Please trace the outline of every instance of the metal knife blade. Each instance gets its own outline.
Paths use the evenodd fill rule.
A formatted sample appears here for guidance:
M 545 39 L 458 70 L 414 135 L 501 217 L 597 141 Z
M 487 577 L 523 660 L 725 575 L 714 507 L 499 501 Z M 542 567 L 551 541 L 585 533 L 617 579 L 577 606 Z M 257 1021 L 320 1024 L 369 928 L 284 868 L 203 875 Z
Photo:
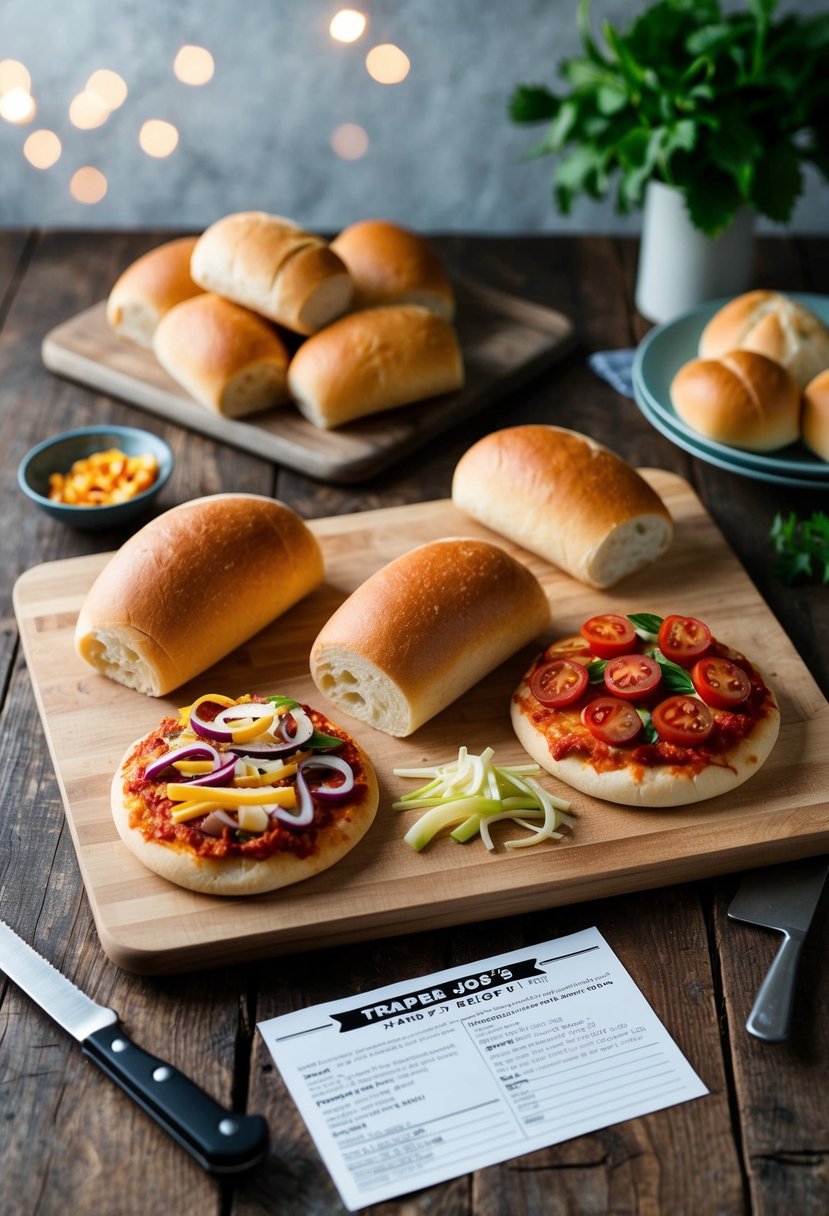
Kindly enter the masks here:
M 129 1039 L 112 1009 L 96 1004 L 22 939 L 0 919 L 0 969 L 81 1044 L 83 1051 L 211 1174 L 239 1173 L 252 1167 L 262 1158 L 268 1146 L 268 1128 L 263 1116 L 240 1114 L 226 1109 L 172 1065 L 144 1051 Z
M 756 1037 L 771 1042 L 784 1041 L 789 1035 L 795 983 L 801 948 L 819 902 L 829 868 L 829 858 L 825 857 L 768 868 L 751 874 L 744 878 L 728 910 L 728 918 L 775 930 L 783 934 L 783 941 L 760 989 L 746 1024 L 746 1029 Z

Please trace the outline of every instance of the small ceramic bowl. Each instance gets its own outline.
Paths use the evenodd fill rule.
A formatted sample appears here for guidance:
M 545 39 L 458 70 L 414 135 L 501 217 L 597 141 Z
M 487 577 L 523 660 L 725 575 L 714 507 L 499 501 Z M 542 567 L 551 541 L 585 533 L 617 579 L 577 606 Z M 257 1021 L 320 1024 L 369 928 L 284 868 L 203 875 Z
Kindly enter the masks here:
M 112 425 L 98 425 L 65 432 L 47 439 L 29 451 L 18 468 L 18 484 L 27 497 L 50 516 L 72 527 L 90 530 L 115 529 L 135 522 L 147 511 L 170 477 L 174 466 L 173 452 L 165 441 L 153 433 L 136 428 Z M 74 461 L 115 447 L 130 456 L 152 453 L 158 463 L 158 476 L 151 486 L 131 499 L 109 505 L 75 505 L 54 501 L 49 498 L 49 476 L 54 473 L 68 473 Z

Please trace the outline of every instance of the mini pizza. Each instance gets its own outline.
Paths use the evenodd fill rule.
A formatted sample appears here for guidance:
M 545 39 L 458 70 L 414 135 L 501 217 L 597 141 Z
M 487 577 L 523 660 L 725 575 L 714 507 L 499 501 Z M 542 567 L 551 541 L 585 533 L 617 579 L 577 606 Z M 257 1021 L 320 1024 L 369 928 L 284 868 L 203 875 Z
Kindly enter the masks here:
M 379 803 L 377 780 L 369 759 L 349 734 L 319 712 L 284 696 L 231 698 L 210 693 L 174 715 L 163 719 L 157 728 L 128 748 L 112 784 L 112 811 L 120 838 L 144 865 L 172 882 L 195 891 L 233 896 L 267 892 L 304 880 L 333 865 L 353 848 L 371 826 Z
M 518 739 L 534 760 L 570 786 L 595 797 L 624 805 L 657 807 L 682 806 L 723 794 L 744 782 L 762 767 L 778 736 L 780 717 L 775 698 L 757 668 L 745 657 L 717 641 L 703 621 L 678 614 L 662 618 L 648 613 L 626 616 L 609 613 L 589 618 L 578 635 L 557 640 L 538 656 L 511 699 L 511 720 Z

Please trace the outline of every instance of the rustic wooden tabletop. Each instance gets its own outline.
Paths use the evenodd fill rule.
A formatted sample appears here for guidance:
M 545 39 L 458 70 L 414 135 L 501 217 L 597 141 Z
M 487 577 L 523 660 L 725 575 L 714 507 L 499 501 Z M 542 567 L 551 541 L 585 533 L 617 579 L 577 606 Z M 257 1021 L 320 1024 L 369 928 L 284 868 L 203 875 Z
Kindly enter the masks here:
M 93 998 L 118 1010 L 135 1040 L 178 1065 L 226 1105 L 265 1114 L 273 1137 L 267 1162 L 243 1180 L 219 1184 L 206 1175 L 90 1063 L 71 1040 L 0 974 L 0 1211 L 23 1216 L 62 1213 L 327 1214 L 345 1210 L 255 1027 L 259 1021 L 296 1008 L 467 962 L 594 925 L 603 933 L 711 1092 L 708 1096 L 468 1175 L 374 1210 L 390 1213 L 758 1213 L 829 1211 L 829 976 L 823 964 L 829 939 L 829 899 L 819 909 L 804 951 L 793 1032 L 788 1043 L 767 1045 L 747 1035 L 744 1021 L 780 938 L 725 918 L 737 877 L 713 879 L 495 921 L 179 976 L 140 977 L 120 971 L 102 952 L 88 906 L 18 636 L 10 596 L 19 573 L 41 562 L 116 548 L 124 535 L 68 531 L 29 505 L 16 486 L 15 468 L 30 446 L 61 429 L 104 421 L 149 425 L 172 443 L 178 464 L 158 509 L 207 493 L 240 489 L 276 495 L 308 519 L 448 496 L 454 464 L 473 440 L 505 424 L 539 421 L 568 425 L 604 441 L 633 464 L 671 469 L 691 483 L 826 694 L 829 690 L 827 589 L 817 585 L 785 588 L 774 575 L 769 530 L 776 511 L 829 509 L 829 493 L 751 480 L 697 461 L 660 436 L 629 401 L 596 377 L 585 361 L 591 351 L 634 346 L 648 328 L 631 307 L 636 243 L 602 238 L 446 238 L 436 242 L 453 271 L 566 313 L 575 324 L 576 347 L 564 362 L 363 484 L 340 487 L 307 478 L 49 375 L 41 365 L 41 340 L 52 327 L 105 297 L 119 270 L 167 234 L 22 233 L 0 233 L 0 423 L 3 457 L 0 497 L 2 584 L 0 773 L 0 915 Z M 756 282 L 781 289 L 819 291 L 829 280 L 829 240 L 766 239 L 759 243 Z

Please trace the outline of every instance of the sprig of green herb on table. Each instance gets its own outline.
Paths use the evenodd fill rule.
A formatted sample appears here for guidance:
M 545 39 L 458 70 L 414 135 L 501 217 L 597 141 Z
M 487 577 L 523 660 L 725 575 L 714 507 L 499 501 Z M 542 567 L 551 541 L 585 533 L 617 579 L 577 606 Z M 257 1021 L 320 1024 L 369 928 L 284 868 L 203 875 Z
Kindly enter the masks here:
M 787 585 L 791 585 L 800 578 L 820 581 L 825 584 L 829 583 L 829 515 L 817 509 L 807 518 L 801 519 L 792 511 L 786 516 L 778 512 L 774 519 L 770 532 L 777 556 L 773 570 L 779 579 Z

